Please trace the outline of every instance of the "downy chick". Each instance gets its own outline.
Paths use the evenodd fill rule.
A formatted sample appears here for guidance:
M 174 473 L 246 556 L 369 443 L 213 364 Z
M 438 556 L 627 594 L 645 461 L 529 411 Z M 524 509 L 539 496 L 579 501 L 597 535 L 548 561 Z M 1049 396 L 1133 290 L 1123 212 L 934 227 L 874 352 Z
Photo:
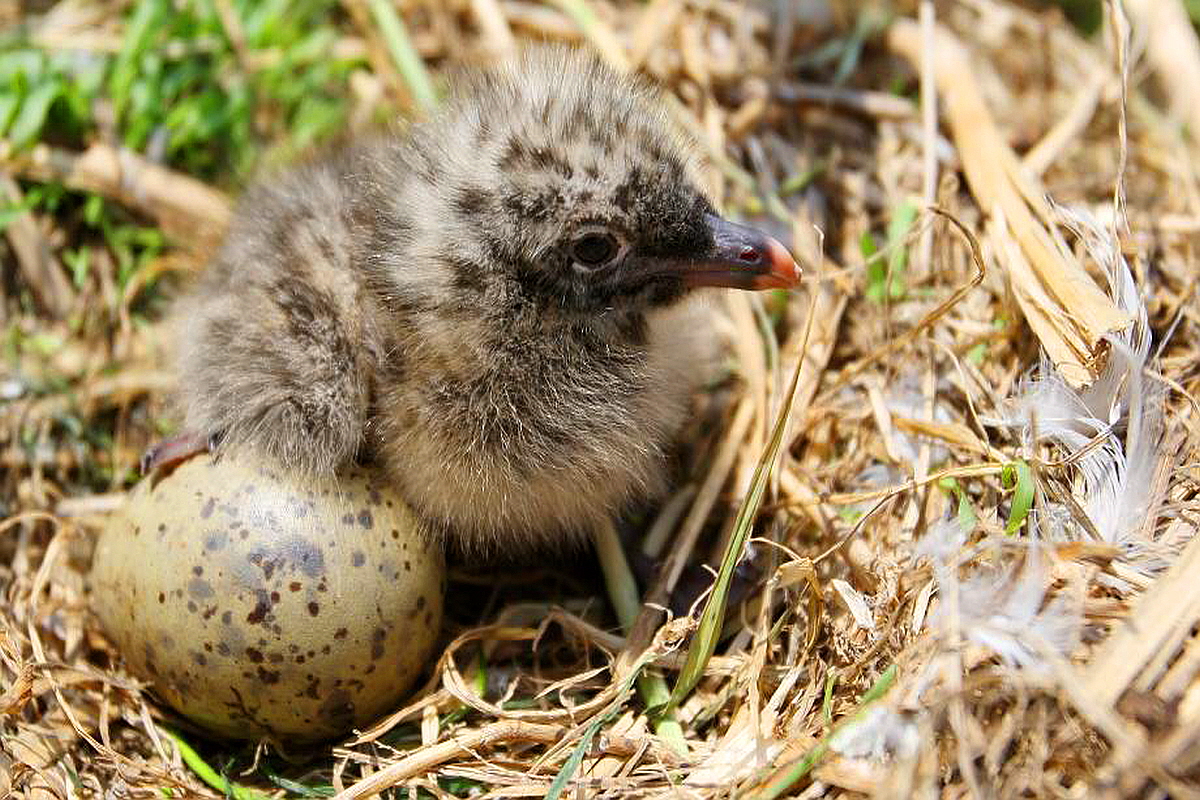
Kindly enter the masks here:
M 505 65 L 463 77 L 453 98 L 435 118 L 295 170 L 248 193 L 217 257 L 178 308 L 181 405 L 188 431 L 219 438 L 218 449 L 251 447 L 306 470 L 329 472 L 359 457 L 378 462 L 418 513 L 462 548 L 494 551 L 549 542 L 587 531 L 626 502 L 662 486 L 663 450 L 680 424 L 699 373 L 694 289 L 713 286 L 755 289 L 795 285 L 800 270 L 778 241 L 718 217 L 697 180 L 691 158 L 649 88 L 615 74 L 588 55 L 561 48 L 534 48 Z

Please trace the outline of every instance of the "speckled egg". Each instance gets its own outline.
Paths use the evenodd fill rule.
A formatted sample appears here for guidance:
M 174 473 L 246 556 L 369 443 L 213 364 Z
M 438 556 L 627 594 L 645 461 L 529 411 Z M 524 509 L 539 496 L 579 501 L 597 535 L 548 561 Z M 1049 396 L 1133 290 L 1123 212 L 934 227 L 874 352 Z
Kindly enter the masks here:
M 112 517 L 98 540 L 91 575 L 93 608 L 132 672 L 149 681 L 161 699 L 204 728 L 232 738 L 273 737 L 281 741 L 311 741 L 332 737 L 367 723 L 394 707 L 421 673 L 439 631 L 445 585 L 443 556 L 396 493 L 380 477 L 359 469 L 325 481 L 270 467 L 243 456 L 226 456 L 216 461 L 206 455 L 189 459 L 165 477 L 144 479 L 131 493 L 124 509 Z

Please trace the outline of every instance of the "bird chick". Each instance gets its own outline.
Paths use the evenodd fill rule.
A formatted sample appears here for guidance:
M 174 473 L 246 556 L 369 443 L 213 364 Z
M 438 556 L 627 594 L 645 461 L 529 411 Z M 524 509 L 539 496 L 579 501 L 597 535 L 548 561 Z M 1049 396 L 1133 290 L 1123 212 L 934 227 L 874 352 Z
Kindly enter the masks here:
M 251 447 L 305 470 L 328 473 L 357 458 L 377 461 L 417 513 L 466 549 L 528 546 L 587 531 L 629 500 L 661 486 L 664 449 L 680 424 L 699 373 L 692 294 L 700 287 L 770 288 L 795 285 L 800 269 L 777 240 L 720 218 L 697 180 L 692 161 L 651 90 L 568 48 L 534 48 L 505 65 L 462 77 L 456 95 L 435 118 L 295 170 L 248 193 L 217 257 L 178 307 L 180 398 L 186 428 L 202 437 L 220 436 L 218 448 Z

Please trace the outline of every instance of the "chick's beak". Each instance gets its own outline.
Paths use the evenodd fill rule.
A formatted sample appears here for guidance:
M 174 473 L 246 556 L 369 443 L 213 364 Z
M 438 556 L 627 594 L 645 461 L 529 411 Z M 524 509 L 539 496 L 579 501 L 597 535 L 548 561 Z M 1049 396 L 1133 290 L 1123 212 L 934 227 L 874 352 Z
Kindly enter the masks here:
M 707 214 L 705 220 L 713 235 L 715 246 L 709 255 L 700 259 L 683 261 L 678 265 L 680 277 L 689 285 L 699 287 L 721 287 L 751 290 L 794 287 L 801 279 L 801 270 L 788 251 L 779 241 L 755 229 L 729 221 L 715 215 Z

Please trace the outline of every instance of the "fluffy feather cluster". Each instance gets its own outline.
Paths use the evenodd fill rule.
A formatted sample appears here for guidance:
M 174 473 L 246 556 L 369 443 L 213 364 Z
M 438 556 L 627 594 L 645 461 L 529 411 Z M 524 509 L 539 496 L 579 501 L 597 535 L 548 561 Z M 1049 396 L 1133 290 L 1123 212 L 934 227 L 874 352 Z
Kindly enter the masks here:
M 1051 652 L 1068 656 L 1078 643 L 1082 619 L 1078 599 L 1064 593 L 1048 597 L 1046 542 L 1093 539 L 1119 547 L 1129 568 L 1148 576 L 1166 564 L 1163 557 L 1177 544 L 1160 540 L 1158 523 L 1162 498 L 1155 479 L 1168 457 L 1163 448 L 1164 392 L 1147 368 L 1152 349 L 1146 311 L 1129 268 L 1111 236 L 1087 213 L 1059 208 L 1060 223 L 1070 229 L 1105 277 L 1111 298 L 1133 321 L 1128 328 L 1106 339 L 1110 351 L 1099 379 L 1084 387 L 1073 387 L 1045 356 L 1005 406 L 985 422 L 1014 432 L 1029 454 L 1050 445 L 1068 496 L 1040 490 L 1029 516 L 1029 538 L 1013 542 L 1026 549 L 1024 558 L 1004 559 L 960 573 L 962 565 L 972 563 L 979 552 L 965 547 L 968 534 L 957 520 L 944 520 L 931 527 L 915 548 L 913 556 L 931 560 L 941 600 L 929 623 L 952 641 L 958 637 L 989 650 L 1013 668 L 1038 670 Z
M 1006 408 L 988 422 L 1017 432 L 1028 451 L 1046 443 L 1052 444 L 1073 477 L 1070 494 L 1087 519 L 1084 525 L 1061 504 L 1045 498 L 1035 510 L 1033 532 L 1047 539 L 1092 538 L 1121 547 L 1133 567 L 1148 576 L 1166 565 L 1162 556 L 1176 545 L 1159 540 L 1156 522 L 1163 495 L 1155 483 L 1168 455 L 1164 451 L 1164 388 L 1149 369 L 1151 343 L 1146 311 L 1129 267 L 1112 237 L 1089 213 L 1059 207 L 1060 222 L 1073 232 L 1105 277 L 1111 298 L 1133 321 L 1127 329 L 1105 339 L 1110 351 L 1098 380 L 1081 388 L 1072 387 L 1045 358 L 1021 386 Z

